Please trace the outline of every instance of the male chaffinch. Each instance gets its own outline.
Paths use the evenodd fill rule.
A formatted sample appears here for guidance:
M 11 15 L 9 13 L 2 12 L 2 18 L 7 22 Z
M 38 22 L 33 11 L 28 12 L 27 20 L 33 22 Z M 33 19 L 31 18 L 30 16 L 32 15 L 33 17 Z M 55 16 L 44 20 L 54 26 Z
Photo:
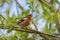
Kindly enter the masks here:
M 30 14 L 28 15 L 22 19 L 18 21 L 18 23 L 17 24 L 22 27 L 24 27 L 30 24 L 30 22 L 32 19 L 32 14 Z

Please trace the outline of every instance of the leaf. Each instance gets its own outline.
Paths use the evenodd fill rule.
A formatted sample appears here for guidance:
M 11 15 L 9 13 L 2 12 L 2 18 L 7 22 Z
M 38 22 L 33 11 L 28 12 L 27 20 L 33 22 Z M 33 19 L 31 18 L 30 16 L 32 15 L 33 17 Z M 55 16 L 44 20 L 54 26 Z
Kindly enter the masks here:
M 25 16 L 29 14 L 30 14 L 30 10 L 25 10 L 27 11 L 23 11 L 22 14 L 22 15 L 26 15 Z
M 10 10 L 8 10 L 10 9 L 6 10 L 6 16 L 8 21 L 10 21 L 11 20 L 10 15 Z
M 7 39 L 5 33 L 3 36 L 3 40 L 6 40 Z
M 48 22 L 48 20 L 45 25 L 45 29 L 44 29 L 46 33 L 52 34 L 51 33 L 49 29 Z

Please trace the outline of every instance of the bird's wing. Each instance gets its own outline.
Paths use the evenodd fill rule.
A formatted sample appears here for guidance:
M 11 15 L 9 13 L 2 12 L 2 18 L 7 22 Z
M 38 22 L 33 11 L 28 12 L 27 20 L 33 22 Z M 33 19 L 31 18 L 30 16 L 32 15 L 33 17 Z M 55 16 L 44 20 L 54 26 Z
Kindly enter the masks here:
M 16 23 L 18 24 L 22 22 L 28 18 L 24 18 L 20 20 Z

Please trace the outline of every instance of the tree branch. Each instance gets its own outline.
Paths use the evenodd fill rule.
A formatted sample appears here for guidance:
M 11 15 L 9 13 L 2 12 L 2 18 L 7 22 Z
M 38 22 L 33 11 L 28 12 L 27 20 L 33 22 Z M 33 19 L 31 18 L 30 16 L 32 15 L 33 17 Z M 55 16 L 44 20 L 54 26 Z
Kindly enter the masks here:
M 51 34 L 45 33 L 35 30 L 25 29 L 26 30 L 22 29 L 17 28 L 19 27 L 14 27 L 13 25 L 13 30 L 24 32 L 30 33 L 34 33 L 44 36 L 44 35 L 55 38 L 60 38 L 60 36 L 56 36 Z M 9 26 L 7 27 L 2 26 L 4 25 L 1 26 L 0 24 L 0 28 L 3 29 L 9 29 Z
M 52 6 L 47 2 L 43 0 L 37 0 L 40 2 L 44 4 L 50 8 L 52 8 Z
M 17 0 L 15 0 L 17 4 L 18 4 L 21 9 L 22 10 L 26 11 L 24 9 Z
M 0 14 L 0 15 L 4 20 L 9 21 L 7 19 Z
M 37 25 L 32 21 L 32 24 L 36 27 L 34 28 L 38 31 Z
M 17 4 L 16 0 L 15 1 L 16 7 L 17 15 L 19 15 L 18 5 Z
M 60 6 L 60 4 L 57 10 L 55 10 L 55 14 L 57 15 L 56 18 L 56 22 L 57 20 L 56 25 L 57 29 L 60 35 L 60 25 L 58 15 L 58 13 L 60 9 L 59 10 Z

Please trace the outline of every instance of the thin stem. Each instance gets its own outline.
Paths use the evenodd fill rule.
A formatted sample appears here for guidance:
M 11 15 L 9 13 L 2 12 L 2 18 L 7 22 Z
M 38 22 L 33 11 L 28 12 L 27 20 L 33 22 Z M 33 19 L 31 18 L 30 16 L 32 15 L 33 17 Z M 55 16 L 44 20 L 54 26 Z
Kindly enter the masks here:
M 19 16 L 19 12 L 17 3 L 15 2 L 16 3 L 16 7 L 17 13 Z
M 15 0 L 18 5 L 19 5 L 20 9 L 26 11 L 24 9 L 17 0 Z
M 4 20 L 9 21 L 7 19 L 0 14 L 0 15 Z

